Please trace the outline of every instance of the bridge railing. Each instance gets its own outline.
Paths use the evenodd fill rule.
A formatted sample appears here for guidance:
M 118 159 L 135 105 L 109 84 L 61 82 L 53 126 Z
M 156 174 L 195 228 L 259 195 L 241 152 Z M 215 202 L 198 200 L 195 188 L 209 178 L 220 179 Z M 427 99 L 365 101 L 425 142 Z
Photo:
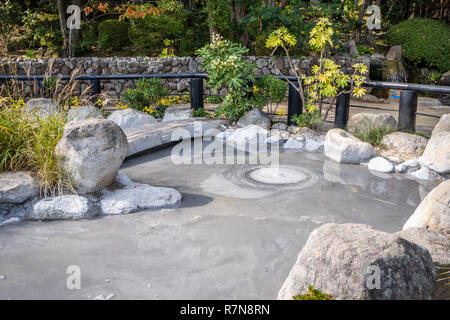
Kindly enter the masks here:
M 203 79 L 207 78 L 207 73 L 178 73 L 176 74 L 131 74 L 109 75 L 81 75 L 73 77 L 68 75 L 51 76 L 64 80 L 70 80 L 89 81 L 91 94 L 94 102 L 101 91 L 101 80 L 137 80 L 142 78 L 181 79 L 189 79 L 190 87 L 190 95 L 191 107 L 194 109 L 203 108 L 204 104 L 203 87 Z M 445 94 L 450 94 L 450 87 L 409 83 L 388 82 L 367 80 L 363 85 L 369 87 L 400 90 L 400 95 L 398 113 L 398 125 L 400 130 L 408 130 L 415 131 L 415 127 L 417 111 L 417 92 L 423 92 Z M 349 117 L 350 99 L 350 94 L 341 94 L 336 100 L 335 116 L 334 123 L 336 127 L 342 128 L 346 126 Z M 289 83 L 287 122 L 291 125 L 291 117 L 295 114 L 301 114 L 303 110 L 300 97 L 295 87 Z M 44 90 L 46 76 L 38 75 L 0 75 L 0 81 L 16 80 L 17 81 L 38 81 L 40 85 Z M 297 79 L 292 76 L 285 77 L 296 85 Z M 437 116 L 421 113 L 418 115 L 435 117 Z M 363 108 L 380 109 L 364 106 L 354 106 Z M 285 80 L 280 75 L 280 79 Z

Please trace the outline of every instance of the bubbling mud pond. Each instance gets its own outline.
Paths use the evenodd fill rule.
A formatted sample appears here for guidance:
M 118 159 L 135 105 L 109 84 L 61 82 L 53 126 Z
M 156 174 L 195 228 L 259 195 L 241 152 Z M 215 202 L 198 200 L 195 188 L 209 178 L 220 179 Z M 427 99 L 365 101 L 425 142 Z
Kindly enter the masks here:
M 159 186 L 174 188 L 182 193 L 183 199 L 177 208 L 149 210 L 124 215 L 100 216 L 92 220 L 39 222 L 24 221 L 0 226 L 0 299 L 93 299 L 100 296 L 127 299 L 274 299 L 312 230 L 326 223 L 364 223 L 382 231 L 393 232 L 400 230 L 422 199 L 435 185 L 431 183 L 422 184 L 395 174 L 373 173 L 363 166 L 338 164 L 317 153 L 280 153 L 280 169 L 248 164 L 238 165 L 172 164 L 169 147 L 125 162 L 120 170 L 134 181 Z M 81 273 L 80 289 L 69 290 L 66 285 L 69 276 L 66 272 L 69 266 L 78 266 Z

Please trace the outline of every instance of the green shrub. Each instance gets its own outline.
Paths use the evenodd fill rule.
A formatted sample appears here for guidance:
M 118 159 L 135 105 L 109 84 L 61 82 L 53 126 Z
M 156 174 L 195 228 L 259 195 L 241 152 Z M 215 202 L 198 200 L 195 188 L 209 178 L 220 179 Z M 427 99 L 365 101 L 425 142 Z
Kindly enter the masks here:
M 388 42 L 392 45 L 401 45 L 403 57 L 412 62 L 419 65 L 426 65 L 430 67 L 435 67 L 444 72 L 450 69 L 450 26 L 442 22 L 429 19 L 413 19 L 404 21 L 390 28 L 386 34 Z
M 325 294 L 321 292 L 321 291 L 314 288 L 314 286 L 310 285 L 308 288 L 308 293 L 304 294 L 300 294 L 296 296 L 293 297 L 294 300 L 333 300 L 329 294 Z
M 101 48 L 104 49 L 120 50 L 123 47 L 129 44 L 128 30 L 129 26 L 127 22 L 116 20 L 106 20 L 99 24 L 98 29 L 98 42 Z
M 183 38 L 185 31 L 184 23 L 186 18 L 182 3 L 173 0 L 167 1 L 157 1 L 158 8 L 164 10 L 164 12 L 160 14 L 148 14 L 143 18 L 135 19 L 131 19 L 130 24 L 129 36 L 133 46 L 143 53 L 156 55 L 160 53 L 161 48 L 164 44 L 164 40 L 171 41 L 173 46 L 178 46 L 181 38 Z
M 195 110 L 193 110 L 193 116 L 196 117 L 208 117 L 209 115 L 207 111 L 203 108 L 199 108 Z
M 224 99 L 220 96 L 216 96 L 212 95 L 205 98 L 205 101 L 206 103 L 217 104 L 221 103 L 223 100 Z
M 55 114 L 51 117 L 40 117 L 23 112 L 24 104 L 23 100 L 9 101 L 0 103 L 0 171 L 8 170 L 15 171 L 27 170 L 32 172 L 39 179 L 42 190 L 45 195 L 52 194 L 56 191 L 72 190 L 71 183 L 58 164 L 58 160 L 55 154 L 55 149 L 56 145 L 62 137 L 64 127 L 66 123 L 66 116 L 64 112 Z
M 158 105 L 161 99 L 168 95 L 168 90 L 164 88 L 161 80 L 157 78 L 152 78 L 148 79 L 142 79 L 138 80 L 136 89 L 127 89 L 122 93 L 122 97 L 124 101 L 129 107 L 142 111 L 153 113 Z
M 384 136 L 388 134 L 396 131 L 397 130 L 387 127 L 368 126 L 363 129 L 355 131 L 353 135 L 362 141 L 366 142 L 374 146 L 375 147 L 383 147 L 382 143 L 381 142 Z
M 258 104 L 264 104 L 261 106 L 267 106 L 269 115 L 273 115 L 276 111 L 279 103 L 284 101 L 286 98 L 288 86 L 287 82 L 284 81 L 273 75 L 264 75 L 264 76 L 257 78 L 255 82 L 254 93 L 254 97 L 257 101 L 259 100 Z
M 317 110 L 315 110 L 311 112 L 304 112 L 299 115 L 293 115 L 291 119 L 294 122 L 300 127 L 306 127 L 315 129 L 317 125 L 321 123 L 322 121 L 321 116 L 319 110 L 315 109 Z

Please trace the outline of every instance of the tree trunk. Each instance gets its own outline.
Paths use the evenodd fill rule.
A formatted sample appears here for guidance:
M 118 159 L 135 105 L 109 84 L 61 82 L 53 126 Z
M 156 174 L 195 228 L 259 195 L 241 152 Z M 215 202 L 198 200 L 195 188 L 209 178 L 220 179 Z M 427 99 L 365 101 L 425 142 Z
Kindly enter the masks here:
M 362 0 L 361 5 L 359 8 L 358 21 L 362 23 L 363 19 L 365 12 L 367 4 L 367 0 Z M 360 40 L 361 28 L 362 30 L 361 26 L 359 26 L 354 30 L 353 34 L 353 38 L 355 41 L 355 43 L 358 43 Z M 358 0 L 355 0 L 355 4 L 357 8 L 357 6 Z
M 66 23 L 66 5 L 65 0 L 57 0 L 57 5 L 60 28 L 63 36 L 63 56 L 67 56 L 68 44 L 68 35 Z

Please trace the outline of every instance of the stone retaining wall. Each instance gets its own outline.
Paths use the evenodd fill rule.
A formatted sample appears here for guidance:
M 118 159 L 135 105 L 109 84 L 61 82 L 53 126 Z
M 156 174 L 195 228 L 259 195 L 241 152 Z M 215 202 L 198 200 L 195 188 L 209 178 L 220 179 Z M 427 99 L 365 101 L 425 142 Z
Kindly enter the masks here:
M 203 72 L 200 58 L 184 57 L 165 58 L 149 57 L 114 57 L 112 58 L 67 58 L 45 59 L 28 59 L 22 58 L 8 59 L 0 59 L 0 74 L 37 75 L 49 74 L 54 75 L 102 75 L 125 74 L 147 74 L 170 73 L 194 73 Z M 275 66 L 269 57 L 262 57 L 250 56 L 247 58 L 257 64 L 256 74 L 270 74 L 279 75 L 277 68 L 284 74 L 290 74 L 287 59 L 279 57 Z M 135 87 L 135 80 L 101 80 L 101 91 L 114 99 L 118 98 L 123 90 Z M 370 66 L 372 60 L 380 57 L 359 56 L 356 60 L 347 53 L 343 55 L 337 55 L 333 57 L 337 64 L 344 67 L 345 72 L 352 72 L 351 66 L 357 62 L 363 62 Z M 172 94 L 187 93 L 189 89 L 188 79 L 168 79 L 163 82 Z M 307 72 L 316 61 L 314 57 L 305 57 L 301 59 L 293 59 L 294 63 L 299 65 L 303 72 Z M 25 81 L 23 90 L 27 95 L 37 95 L 37 85 L 30 81 Z M 78 81 L 76 88 L 77 95 L 89 86 L 89 81 Z M 205 83 L 205 94 L 211 94 Z M 221 94 L 227 93 L 222 89 Z

